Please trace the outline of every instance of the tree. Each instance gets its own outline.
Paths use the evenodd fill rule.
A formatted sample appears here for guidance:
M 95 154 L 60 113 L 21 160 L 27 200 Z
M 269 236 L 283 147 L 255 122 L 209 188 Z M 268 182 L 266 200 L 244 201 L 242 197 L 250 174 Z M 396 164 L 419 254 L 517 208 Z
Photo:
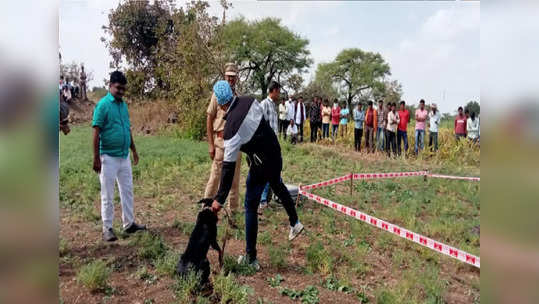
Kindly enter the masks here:
M 475 112 L 476 115 L 480 114 L 480 104 L 476 101 L 471 101 L 467 103 L 465 107 L 465 110 L 468 110 L 470 113 Z
M 371 95 L 377 94 L 384 95 L 387 93 L 385 87 L 386 87 L 385 78 L 390 75 L 390 67 L 379 53 L 368 52 L 355 48 L 350 49 L 345 49 L 341 51 L 333 62 L 321 64 L 317 68 L 317 78 L 319 78 L 318 73 L 321 73 L 320 77 L 325 82 L 331 82 L 345 99 L 348 106 L 355 100 L 359 100 L 367 98 Z
M 281 24 L 279 19 L 267 18 L 257 21 L 246 21 L 243 17 L 227 23 L 223 30 L 223 41 L 226 41 L 227 52 L 231 60 L 239 64 L 240 78 L 245 88 L 249 89 L 253 92 L 258 92 L 263 98 L 267 93 L 267 88 L 271 80 L 275 80 L 279 82 L 286 82 L 294 73 L 301 74 L 311 65 L 313 60 L 309 58 L 310 52 L 307 48 L 309 41 L 300 37 Z
M 288 94 L 296 94 L 300 92 L 303 86 L 304 79 L 303 78 L 300 74 L 293 74 L 284 81 L 281 85 L 284 91 Z

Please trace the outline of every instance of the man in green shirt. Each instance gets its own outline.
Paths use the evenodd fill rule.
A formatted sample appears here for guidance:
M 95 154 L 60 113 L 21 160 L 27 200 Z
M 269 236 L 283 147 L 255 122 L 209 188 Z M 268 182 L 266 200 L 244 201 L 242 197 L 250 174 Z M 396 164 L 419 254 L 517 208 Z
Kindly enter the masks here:
M 117 181 L 120 194 L 123 228 L 126 233 L 133 233 L 139 230 L 145 230 L 146 226 L 135 223 L 133 208 L 133 187 L 131 161 L 129 157 L 129 149 L 131 149 L 134 164 L 137 165 L 139 159 L 131 133 L 127 105 L 122 98 L 126 89 L 127 80 L 123 73 L 116 71 L 111 74 L 108 94 L 99 101 L 94 110 L 92 126 L 94 130 L 93 137 L 93 149 L 94 155 L 93 168 L 99 175 L 101 187 L 101 213 L 103 224 L 103 240 L 108 241 L 118 240 L 112 228 L 114 213 L 114 186 Z

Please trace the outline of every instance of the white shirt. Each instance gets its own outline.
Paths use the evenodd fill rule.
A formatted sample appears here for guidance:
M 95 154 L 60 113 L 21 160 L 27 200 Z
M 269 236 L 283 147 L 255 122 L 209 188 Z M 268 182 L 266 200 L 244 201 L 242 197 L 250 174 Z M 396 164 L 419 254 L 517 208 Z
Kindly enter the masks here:
M 288 115 L 288 111 L 286 103 L 285 104 L 281 103 L 280 103 L 278 108 L 279 110 L 279 119 L 282 120 L 286 120 Z
M 471 118 L 468 118 L 467 123 L 467 128 L 468 138 L 472 139 L 476 139 L 479 135 L 479 120 L 476 116 L 476 118 L 473 122 Z
M 269 124 L 276 134 L 278 134 L 278 122 L 277 115 L 274 102 L 268 97 L 261 102 L 261 106 L 263 111 L 264 118 Z
M 436 111 L 435 115 L 432 111 L 428 113 L 429 121 L 429 131 L 432 132 L 438 132 L 438 127 L 441 117 L 441 115 L 439 111 Z
M 295 121 L 297 125 L 301 124 L 302 120 L 301 113 L 301 107 L 303 107 L 303 121 L 307 120 L 306 119 L 306 117 L 305 104 L 303 103 L 299 104 L 299 101 L 296 105 L 297 110 L 295 114 Z
M 289 120 L 289 121 L 294 119 L 294 103 L 291 101 L 286 101 L 288 102 L 287 107 L 288 114 L 287 116 L 287 120 Z

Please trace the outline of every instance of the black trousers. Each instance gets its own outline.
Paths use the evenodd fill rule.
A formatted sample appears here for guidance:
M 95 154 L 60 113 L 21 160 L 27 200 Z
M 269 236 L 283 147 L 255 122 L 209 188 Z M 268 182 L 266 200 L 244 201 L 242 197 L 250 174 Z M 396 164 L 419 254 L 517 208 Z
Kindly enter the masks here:
M 286 139 L 286 130 L 289 124 L 289 121 L 285 119 L 286 120 L 279 120 L 278 123 L 279 135 L 284 134 L 284 139 Z
M 394 154 L 395 155 L 397 155 L 397 151 L 396 136 L 395 132 L 394 132 L 387 130 L 386 131 L 386 148 L 388 156 L 392 155 L 391 154 L 390 147 Z
M 299 142 L 303 142 L 303 130 L 304 122 L 299 123 L 301 124 L 297 124 L 298 130 L 298 134 Z
M 315 142 L 317 141 L 318 129 L 320 128 L 321 124 L 320 122 L 311 122 L 311 134 L 310 138 L 311 142 Z
M 288 216 L 290 226 L 294 226 L 298 222 L 298 218 L 295 206 L 295 203 L 281 178 L 282 160 L 280 153 L 278 155 L 272 154 L 267 154 L 262 157 L 263 163 L 259 166 L 251 164 L 247 178 L 246 184 L 245 203 L 244 201 L 245 212 L 246 234 L 246 252 L 250 262 L 256 259 L 257 253 L 256 247 L 258 228 L 258 209 L 262 193 L 268 181 L 271 188 L 282 203 L 283 206 Z
M 354 143 L 355 151 L 361 151 L 361 142 L 363 133 L 363 129 L 359 128 L 354 128 Z

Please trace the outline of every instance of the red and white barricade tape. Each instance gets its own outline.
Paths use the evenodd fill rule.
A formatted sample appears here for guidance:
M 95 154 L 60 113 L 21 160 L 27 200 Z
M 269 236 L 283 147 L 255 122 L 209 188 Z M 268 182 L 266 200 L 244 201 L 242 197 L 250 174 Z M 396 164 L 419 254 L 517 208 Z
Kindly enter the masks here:
M 353 174 L 353 179 L 355 180 L 370 179 L 380 179 L 391 178 L 402 177 L 423 176 L 428 175 L 428 171 L 417 171 L 413 172 L 403 172 L 381 173 L 361 173 Z
M 428 174 L 429 177 L 442 178 L 448 179 L 463 180 L 476 181 L 480 181 L 480 178 L 478 177 L 468 177 L 454 176 L 435 174 Z
M 428 248 L 474 266 L 480 269 L 480 258 L 461 250 L 421 235 L 398 226 L 340 204 L 305 191 L 300 189 L 300 194 L 310 199 L 347 215 L 353 217 L 366 223 L 396 235 L 414 242 Z
M 313 184 L 309 185 L 301 186 L 302 191 L 303 190 L 307 190 L 314 189 L 326 186 L 332 185 L 337 183 L 346 181 L 351 179 L 353 175 L 354 174 L 350 174 L 343 176 L 332 179 L 318 183 Z

